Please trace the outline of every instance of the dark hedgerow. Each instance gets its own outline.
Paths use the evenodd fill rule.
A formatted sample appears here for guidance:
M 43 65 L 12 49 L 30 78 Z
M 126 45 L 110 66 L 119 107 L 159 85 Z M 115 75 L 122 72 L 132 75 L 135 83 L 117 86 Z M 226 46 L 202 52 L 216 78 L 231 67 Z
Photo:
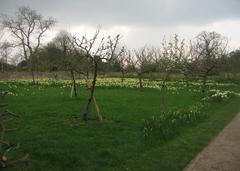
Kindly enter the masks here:
M 189 125 L 193 124 L 207 117 L 207 114 L 202 110 L 203 106 L 203 104 L 199 103 L 198 105 L 192 106 L 188 109 L 173 110 L 165 112 L 164 112 L 160 115 L 156 116 L 152 116 L 151 118 L 144 121 L 144 125 L 143 132 L 144 137 L 148 139 L 150 138 L 163 139 L 167 139 L 175 136 L 179 129 L 180 128 Z

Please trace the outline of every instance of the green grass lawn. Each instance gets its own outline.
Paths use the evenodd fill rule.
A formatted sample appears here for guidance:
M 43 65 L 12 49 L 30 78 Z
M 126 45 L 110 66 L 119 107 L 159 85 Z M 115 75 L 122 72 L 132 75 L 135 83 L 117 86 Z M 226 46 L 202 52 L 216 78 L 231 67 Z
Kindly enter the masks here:
M 175 137 L 167 140 L 150 142 L 143 138 L 143 132 L 144 120 L 159 115 L 163 111 L 175 108 L 186 108 L 200 101 L 197 91 L 190 91 L 197 88 L 197 86 L 190 88 L 175 84 L 177 91 L 169 90 L 167 95 L 166 104 L 162 106 L 159 89 L 147 88 L 140 90 L 136 88 L 107 87 L 101 86 L 97 87 L 96 92 L 96 98 L 105 120 L 101 123 L 94 120 L 85 123 L 81 120 L 84 107 L 86 101 L 87 93 L 83 86 L 78 87 L 78 98 L 69 99 L 70 88 L 58 86 L 21 85 L 15 86 L 15 95 L 7 96 L 6 101 L 9 105 L 10 110 L 20 115 L 21 117 L 11 123 L 19 129 L 8 137 L 11 142 L 21 143 L 21 153 L 29 153 L 32 160 L 31 165 L 23 169 L 33 171 L 38 170 L 44 171 L 48 170 L 57 171 L 94 171 L 126 170 L 163 171 L 173 171 L 182 170 L 193 157 L 206 146 L 209 141 L 240 111 L 240 97 L 236 96 L 227 101 L 217 103 L 213 101 L 205 107 L 204 111 L 208 114 L 207 118 L 190 126 L 182 127 Z M 239 93 L 240 89 L 237 85 L 221 85 L 213 84 L 212 87 L 227 90 L 232 90 Z M 0 82 L 1 89 L 5 89 L 9 86 L 14 86 L 9 83 Z M 94 109 L 90 117 L 96 119 Z

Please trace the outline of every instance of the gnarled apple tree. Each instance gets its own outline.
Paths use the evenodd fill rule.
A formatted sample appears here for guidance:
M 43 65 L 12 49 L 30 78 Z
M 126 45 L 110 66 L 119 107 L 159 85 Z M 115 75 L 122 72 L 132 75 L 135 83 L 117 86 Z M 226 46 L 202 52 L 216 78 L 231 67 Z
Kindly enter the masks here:
M 114 37 L 108 36 L 107 38 L 105 37 L 100 37 L 99 33 L 101 32 L 98 29 L 93 36 L 92 38 L 87 38 L 89 37 L 84 36 L 80 39 L 75 36 L 73 37 L 75 46 L 80 49 L 84 52 L 86 57 L 90 60 L 92 66 L 93 72 L 93 76 L 92 81 L 89 85 L 89 92 L 86 105 L 84 111 L 83 116 L 83 120 L 88 122 L 90 110 L 90 106 L 93 100 L 96 102 L 95 99 L 94 95 L 95 89 L 98 73 L 98 67 L 100 62 L 106 62 L 110 61 L 113 57 L 116 58 L 122 53 L 122 48 L 118 48 L 119 44 L 120 35 L 118 35 Z M 102 116 L 98 116 L 98 120 L 102 120 Z
M 227 39 L 220 34 L 215 32 L 209 32 L 203 31 L 196 37 L 195 41 L 193 41 L 192 45 L 194 58 L 197 60 L 197 67 L 199 75 L 202 81 L 202 83 L 200 91 L 202 97 L 205 96 L 206 90 L 206 85 L 208 77 L 212 72 L 212 71 L 218 67 L 221 62 L 221 60 L 227 53 L 227 47 L 228 43 Z

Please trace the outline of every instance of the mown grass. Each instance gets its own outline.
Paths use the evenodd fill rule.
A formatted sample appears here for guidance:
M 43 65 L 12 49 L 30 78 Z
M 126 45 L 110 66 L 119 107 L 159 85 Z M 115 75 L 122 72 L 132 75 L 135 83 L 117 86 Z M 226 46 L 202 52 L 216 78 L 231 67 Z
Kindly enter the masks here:
M 47 170 L 58 171 L 90 171 L 97 170 L 101 171 L 120 170 L 145 170 L 149 171 L 153 170 L 174 171 L 181 170 L 235 115 L 240 109 L 239 104 L 240 98 L 237 96 L 226 102 L 216 103 L 213 102 L 206 106 L 205 110 L 208 114 L 208 118 L 198 123 L 188 126 L 182 128 L 175 137 L 167 140 L 150 142 L 145 139 L 143 135 L 143 131 L 144 119 L 148 119 L 170 109 L 181 109 L 186 108 L 199 102 L 198 91 L 191 91 L 194 87 L 190 89 L 186 87 L 184 88 L 177 84 L 173 84 L 178 89 L 174 93 L 169 90 L 165 105 L 162 105 L 159 90 L 146 88 L 141 91 L 135 88 L 103 87 L 105 86 L 97 87 L 96 93 L 96 97 L 102 113 L 104 117 L 104 121 L 101 124 L 94 120 L 84 123 L 81 119 L 84 106 L 87 94 L 84 87 L 78 87 L 78 98 L 69 99 L 70 87 L 50 86 L 17 86 L 14 88 L 18 96 L 11 95 L 6 98 L 6 102 L 9 103 L 9 109 L 22 117 L 12 122 L 19 130 L 8 137 L 11 142 L 21 142 L 21 153 L 29 153 L 32 160 L 31 165 L 25 168 L 26 170 L 43 171 Z M 235 85 L 219 85 L 213 84 L 212 87 L 226 90 L 233 90 L 239 93 L 239 87 Z M 6 89 L 7 84 L 1 83 L 0 85 L 2 89 Z M 90 118 L 95 118 L 94 110 Z

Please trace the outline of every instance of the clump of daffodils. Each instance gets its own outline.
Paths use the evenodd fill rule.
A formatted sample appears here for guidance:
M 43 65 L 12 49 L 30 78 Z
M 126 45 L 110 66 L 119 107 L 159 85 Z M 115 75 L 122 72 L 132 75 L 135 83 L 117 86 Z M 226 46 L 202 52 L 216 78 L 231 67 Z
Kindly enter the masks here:
M 228 100 L 235 95 L 235 93 L 231 91 L 222 91 L 217 89 L 213 89 L 209 91 L 209 95 L 201 100 L 206 101 L 212 101 L 210 100 L 217 102 L 226 101 Z
M 161 113 L 156 116 L 152 116 L 151 118 L 144 120 L 143 129 L 143 134 L 144 138 L 151 139 L 151 138 L 158 139 L 167 139 L 175 136 L 179 130 L 180 128 L 197 123 L 206 118 L 207 118 L 207 114 L 203 111 L 204 105 L 200 103 L 193 106 L 191 106 L 187 109 L 177 109 L 164 112 Z

